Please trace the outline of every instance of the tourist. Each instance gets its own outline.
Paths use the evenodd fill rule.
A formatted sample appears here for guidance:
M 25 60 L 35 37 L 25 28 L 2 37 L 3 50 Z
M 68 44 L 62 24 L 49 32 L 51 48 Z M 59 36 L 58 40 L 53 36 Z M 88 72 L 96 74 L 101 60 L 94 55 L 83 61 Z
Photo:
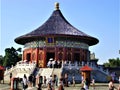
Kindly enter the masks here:
M 29 87 L 32 87 L 32 84 L 33 80 L 32 73 L 28 78 L 29 83 Z
M 68 75 L 69 74 L 65 73 L 65 79 L 64 77 L 65 84 L 64 82 L 65 86 L 69 87 L 68 86 Z
M 55 83 L 57 87 L 58 85 L 58 77 L 59 76 L 55 75 Z
M 93 78 L 91 82 L 92 82 L 92 84 L 93 90 L 95 90 L 95 79 Z
M 53 64 L 52 66 L 52 61 L 50 61 L 50 68 L 52 68 Z
M 82 73 L 81 77 L 81 81 L 85 80 L 84 79 L 84 75 Z
M 50 61 L 48 61 L 47 66 L 48 67 L 50 68 Z
M 8 84 L 11 84 L 12 74 L 11 72 L 10 74 L 10 83 Z
M 119 77 L 119 85 L 120 83 L 120 75 Z
M 58 68 L 57 60 L 55 60 L 54 68 Z
M 41 75 L 39 78 L 39 84 L 41 84 L 42 86 L 43 82 L 43 77 Z
M 108 85 L 109 86 L 109 90 L 113 90 L 116 89 L 117 90 L 117 89 L 114 85 L 113 80 L 111 79 Z
M 74 88 L 75 86 L 75 76 L 73 74 L 72 80 Z
M 32 77 L 33 87 L 35 87 L 36 81 L 35 75 L 32 75 Z
M 26 74 L 24 74 L 23 81 L 23 89 L 26 90 L 27 86 L 28 87 L 27 83 L 27 79 Z
M 120 85 L 119 83 L 118 90 L 120 90 Z
M 53 78 L 51 74 L 50 76 L 49 81 L 49 83 L 52 83 Z
M 48 67 L 51 68 L 52 68 L 52 59 L 50 59 L 47 64 Z
M 55 90 L 55 84 L 54 80 L 52 80 L 51 85 L 52 89 Z
M 46 80 L 47 82 L 46 76 L 44 76 L 44 86 L 46 86 Z
M 37 90 L 42 90 L 42 88 L 41 84 L 38 84 L 38 86 Z
M 59 81 L 59 85 L 60 84 L 64 85 L 63 80 L 64 82 L 64 79 L 62 75 L 61 76 Z
M 55 68 L 55 60 L 53 60 L 52 63 L 52 68 Z
M 60 66 L 60 61 L 59 60 L 57 61 L 58 67 L 59 69 L 61 65 Z
M 62 84 L 60 84 L 58 88 L 58 90 L 64 90 L 64 88 Z
M 49 76 L 47 79 L 46 85 L 51 82 L 51 78 Z
M 38 87 L 40 74 L 39 73 L 36 77 L 36 87 Z
M 55 82 L 56 75 L 53 75 L 52 81 L 55 85 L 56 80 Z
M 53 90 L 54 90 L 55 86 L 55 79 L 51 74 L 50 78 L 50 82 L 48 83 L 50 83 Z
M 81 78 L 81 84 L 83 88 L 84 85 L 84 75 L 82 73 Z
M 60 67 L 58 68 L 61 68 L 63 63 L 62 62 L 61 60 L 60 63 Z
M 90 82 L 88 78 L 87 77 L 84 81 L 83 89 L 84 88 L 86 90 L 90 89 L 89 88 Z
M 50 83 L 48 83 L 47 90 L 53 90 Z

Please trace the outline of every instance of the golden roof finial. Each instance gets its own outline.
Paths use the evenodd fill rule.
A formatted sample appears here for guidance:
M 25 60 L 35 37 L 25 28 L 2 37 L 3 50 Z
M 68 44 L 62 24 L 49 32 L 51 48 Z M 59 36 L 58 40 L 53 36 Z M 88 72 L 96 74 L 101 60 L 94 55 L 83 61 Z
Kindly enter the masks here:
M 58 10 L 59 10 L 59 3 L 57 1 L 55 4 L 55 9 Z

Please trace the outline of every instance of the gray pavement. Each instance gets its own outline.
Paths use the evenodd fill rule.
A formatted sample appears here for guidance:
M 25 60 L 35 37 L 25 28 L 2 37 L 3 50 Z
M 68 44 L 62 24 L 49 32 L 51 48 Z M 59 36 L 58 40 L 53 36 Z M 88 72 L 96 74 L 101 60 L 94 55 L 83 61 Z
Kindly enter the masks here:
M 89 90 L 108 90 L 108 83 L 96 83 L 95 88 L 95 89 L 92 88 L 92 86 L 90 86 Z M 65 87 L 64 86 L 65 90 L 80 90 L 81 86 L 80 84 L 76 84 L 74 88 L 71 84 L 69 87 Z M 0 90 L 10 90 L 10 85 L 7 83 L 3 84 L 0 84 Z M 37 88 L 35 87 L 31 87 L 31 88 L 26 89 L 28 90 L 37 90 Z M 22 90 L 22 86 L 20 84 L 19 87 L 20 89 L 18 90 Z M 42 88 L 42 90 L 47 90 L 47 88 Z M 115 85 L 117 88 L 119 84 L 115 84 Z M 55 89 L 56 90 L 58 90 L 57 86 Z

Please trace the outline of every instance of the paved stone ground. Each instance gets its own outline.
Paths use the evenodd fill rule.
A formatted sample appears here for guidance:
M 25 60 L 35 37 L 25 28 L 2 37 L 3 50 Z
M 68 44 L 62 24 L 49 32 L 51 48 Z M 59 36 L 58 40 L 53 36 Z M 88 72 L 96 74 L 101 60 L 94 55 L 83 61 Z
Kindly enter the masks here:
M 96 83 L 95 89 L 94 89 L 90 86 L 89 90 L 108 90 L 108 83 Z M 76 84 L 74 88 L 71 84 L 69 87 L 65 87 L 65 90 L 80 90 L 81 86 L 80 84 Z M 7 83 L 3 84 L 0 84 L 0 90 L 10 90 L 10 85 Z M 35 87 L 31 87 L 33 88 L 29 88 L 26 90 L 37 90 L 37 88 Z M 22 86 L 20 84 L 19 86 L 20 90 L 22 90 Z M 116 83 L 115 85 L 117 88 L 119 84 Z M 47 88 L 42 88 L 42 90 L 47 90 Z M 57 88 L 57 86 L 55 90 L 59 90 Z

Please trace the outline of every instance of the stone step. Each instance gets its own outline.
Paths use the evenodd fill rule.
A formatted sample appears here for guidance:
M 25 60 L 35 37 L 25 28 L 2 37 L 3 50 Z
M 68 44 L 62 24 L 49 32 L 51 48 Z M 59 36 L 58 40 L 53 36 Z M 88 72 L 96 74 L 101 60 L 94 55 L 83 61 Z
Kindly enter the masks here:
M 53 68 L 41 68 L 43 69 L 40 75 L 42 76 L 46 76 L 46 78 L 48 78 L 52 75 L 53 71 Z
M 62 77 L 61 76 L 61 72 L 62 74 L 61 70 L 62 72 L 61 68 L 57 69 L 59 68 L 56 68 L 54 69 L 52 74 L 55 75 L 57 75 L 58 78 Z

